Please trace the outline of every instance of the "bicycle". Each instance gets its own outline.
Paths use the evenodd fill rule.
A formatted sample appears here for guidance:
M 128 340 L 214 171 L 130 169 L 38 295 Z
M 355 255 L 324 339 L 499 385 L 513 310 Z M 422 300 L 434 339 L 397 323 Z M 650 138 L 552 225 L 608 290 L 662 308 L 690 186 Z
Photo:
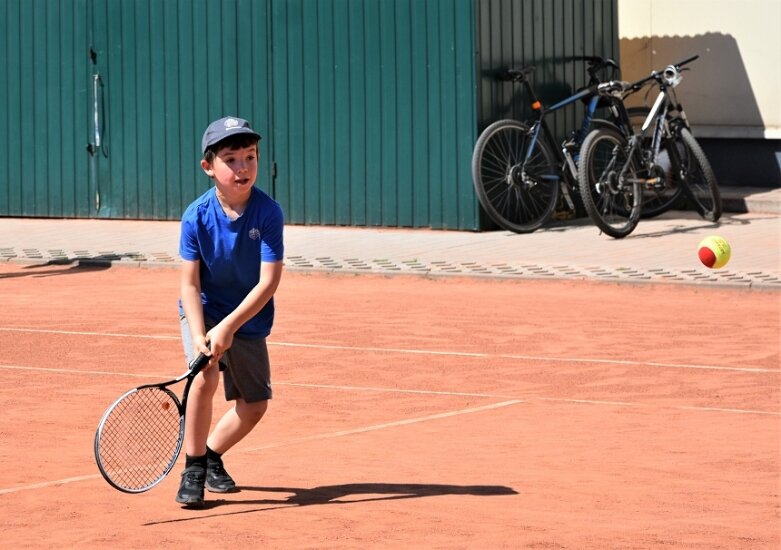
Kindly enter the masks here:
M 636 228 L 643 211 L 644 194 L 655 193 L 664 198 L 662 206 L 668 208 L 682 191 L 693 203 L 696 210 L 704 219 L 715 222 L 720 218 L 722 211 L 720 192 L 712 169 L 704 152 L 693 136 L 683 108 L 676 96 L 674 89 L 682 79 L 682 67 L 700 57 L 694 56 L 667 67 L 631 84 L 618 81 L 605 82 L 597 86 L 597 95 L 609 101 L 612 114 L 618 124 L 612 127 L 608 124 L 592 130 L 582 144 L 578 178 L 581 196 L 586 211 L 600 230 L 615 238 L 624 238 Z M 658 86 L 659 93 L 639 132 L 633 132 L 629 112 L 624 103 L 625 98 L 653 82 Z M 646 132 L 653 127 L 653 132 L 649 137 Z
M 588 62 L 589 85 L 573 95 L 547 108 L 539 101 L 529 79 L 536 67 L 513 68 L 496 75 L 502 80 L 521 83 L 531 102 L 532 110 L 537 113 L 536 119 L 527 123 L 511 119 L 498 120 L 486 127 L 477 139 L 472 155 L 472 170 L 473 182 L 479 202 L 488 216 L 500 227 L 518 233 L 533 232 L 548 222 L 553 215 L 561 195 L 564 199 L 563 204 L 571 211 L 577 210 L 574 198 L 578 192 L 577 179 L 577 153 L 590 128 L 610 124 L 603 120 L 594 118 L 596 110 L 604 104 L 596 93 L 596 86 L 602 81 L 596 76 L 600 71 L 610 69 L 618 70 L 618 65 L 611 59 L 592 57 L 584 59 Z M 547 115 L 582 100 L 588 103 L 579 129 L 559 147 L 545 120 Z

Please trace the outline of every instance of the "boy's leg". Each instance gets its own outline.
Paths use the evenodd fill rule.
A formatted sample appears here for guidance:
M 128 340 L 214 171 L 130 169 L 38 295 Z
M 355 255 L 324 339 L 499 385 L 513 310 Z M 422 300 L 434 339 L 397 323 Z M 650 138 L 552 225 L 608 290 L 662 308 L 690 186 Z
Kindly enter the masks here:
M 251 432 L 266 412 L 268 405 L 268 400 L 251 403 L 247 403 L 240 398 L 235 401 L 235 406 L 226 412 L 218 422 L 208 439 L 208 447 L 221 455 Z
M 219 384 L 220 373 L 218 369 L 210 366 L 194 379 L 189 394 L 185 419 L 185 431 L 184 448 L 187 455 L 195 457 L 206 456 L 206 443 L 212 419 L 213 398 Z M 186 317 L 180 316 L 180 325 L 185 356 L 187 361 L 192 361 L 196 354 L 194 349 L 189 326 Z M 207 330 L 211 324 L 211 320 L 207 319 Z
M 269 358 L 265 338 L 249 339 L 236 336 L 232 346 L 222 358 L 226 360 L 227 367 L 224 372 L 223 380 L 226 400 L 235 402 L 235 406 L 224 414 L 208 439 L 208 447 L 221 454 L 224 453 L 249 433 L 261 419 L 265 413 L 272 395 Z
M 206 442 L 211 422 L 213 396 L 218 385 L 219 377 L 219 370 L 213 366 L 199 374 L 193 382 L 188 399 L 188 404 L 185 416 L 185 438 L 184 445 L 186 456 L 186 464 L 181 476 L 180 486 L 176 496 L 176 501 L 182 504 L 193 506 L 203 505 L 207 471 Z
M 234 408 L 227 411 L 218 422 L 214 430 L 208 439 L 207 454 L 207 464 L 205 486 L 212 492 L 223 493 L 235 491 L 237 485 L 225 469 L 221 458 L 222 454 L 229 449 L 249 433 L 261 419 L 267 408 L 267 401 L 248 404 L 242 399 L 237 399 Z
M 186 454 L 192 456 L 204 456 L 206 452 L 207 439 L 212 420 L 213 408 L 213 399 L 219 383 L 219 369 L 215 367 L 210 367 L 197 376 L 193 382 L 189 394 L 185 419 L 185 431 L 184 446 Z
M 235 483 L 225 470 L 220 456 L 242 439 L 256 426 L 266 412 L 272 393 L 270 381 L 270 368 L 267 348 L 265 339 L 251 339 L 235 337 L 232 346 L 223 357 L 227 365 L 223 378 L 226 400 L 235 402 L 234 407 L 223 415 L 208 438 L 208 448 L 212 454 L 207 470 L 206 487 L 212 492 L 225 492 L 235 489 Z
M 184 447 L 186 455 L 186 463 L 176 497 L 176 501 L 183 504 L 197 506 L 203 504 L 204 487 L 206 478 L 207 461 L 206 456 L 206 442 L 211 423 L 213 398 L 219 383 L 219 369 L 212 367 L 205 370 L 194 379 L 190 390 L 185 418 L 185 430 Z M 194 354 L 189 328 L 186 319 L 182 318 L 181 323 L 184 349 L 187 359 L 191 360 Z

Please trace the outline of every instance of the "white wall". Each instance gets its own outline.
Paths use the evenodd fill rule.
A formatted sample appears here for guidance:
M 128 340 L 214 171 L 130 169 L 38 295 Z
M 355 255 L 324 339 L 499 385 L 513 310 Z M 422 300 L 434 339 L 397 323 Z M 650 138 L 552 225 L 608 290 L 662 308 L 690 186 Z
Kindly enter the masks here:
M 690 65 L 691 71 L 684 73 L 684 80 L 676 90 L 697 135 L 704 137 L 781 139 L 781 0 L 618 0 L 620 52 L 624 80 L 636 80 L 666 65 L 696 54 L 702 56 Z

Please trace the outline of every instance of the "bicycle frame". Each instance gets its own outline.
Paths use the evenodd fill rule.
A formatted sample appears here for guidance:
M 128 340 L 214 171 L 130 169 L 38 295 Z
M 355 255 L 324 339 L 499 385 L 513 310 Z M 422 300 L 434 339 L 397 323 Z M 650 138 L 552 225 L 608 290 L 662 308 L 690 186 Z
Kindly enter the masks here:
M 500 80 L 521 84 L 512 97 L 520 96 L 531 103 L 532 113 L 523 120 L 508 118 L 496 120 L 481 131 L 473 150 L 472 161 L 473 183 L 481 205 L 489 217 L 499 226 L 518 233 L 532 232 L 549 220 L 558 207 L 576 214 L 580 205 L 573 193 L 578 193 L 575 156 L 587 133 L 595 124 L 595 112 L 602 104 L 596 94 L 598 80 L 597 73 L 611 68 L 618 71 L 617 63 L 609 59 L 594 57 L 583 59 L 589 62 L 589 86 L 549 106 L 544 106 L 535 93 L 530 76 L 536 68 L 532 66 L 504 70 L 494 75 Z M 587 106 L 577 132 L 573 132 L 564 143 L 558 145 L 546 118 L 550 114 L 582 100 Z
M 695 56 L 668 66 L 662 71 L 653 71 L 651 75 L 632 84 L 614 81 L 597 84 L 597 93 L 611 103 L 612 114 L 616 123 L 612 128 L 593 130 L 584 140 L 579 168 L 579 188 L 587 212 L 599 229 L 614 238 L 623 238 L 633 231 L 645 210 L 646 198 L 650 198 L 648 216 L 657 215 L 669 208 L 683 191 L 702 217 L 715 222 L 721 214 L 721 201 L 715 177 L 702 149 L 689 130 L 684 113 L 673 90 L 681 81 L 682 66 L 699 57 Z M 624 101 L 627 96 L 640 90 L 653 81 L 658 89 L 658 95 L 651 108 L 643 116 L 640 130 L 636 131 L 630 120 L 630 110 L 639 115 L 637 108 L 627 108 Z
M 668 98 L 665 89 L 660 89 L 660 92 L 646 119 L 642 125 L 639 133 L 631 135 L 629 139 L 629 149 L 627 155 L 628 159 L 635 159 L 638 165 L 649 171 L 649 176 L 651 176 L 652 168 L 656 164 L 658 159 L 663 137 L 669 133 L 666 117 Z M 638 181 L 645 185 L 657 185 L 663 182 L 661 177 L 657 175 L 650 177 L 637 179 L 625 177 L 630 165 L 626 163 L 620 173 L 619 180 L 631 183 Z M 647 131 L 652 125 L 654 129 L 650 150 L 650 155 L 646 158 L 640 155 L 641 150 L 640 145 L 645 139 Z M 625 115 L 628 122 L 626 111 L 622 104 L 622 120 Z
M 529 157 L 535 146 L 540 133 L 542 131 L 549 143 L 559 156 L 559 161 L 566 160 L 571 169 L 572 177 L 576 177 L 577 170 L 572 170 L 575 165 L 571 155 L 565 149 L 560 149 L 553 139 L 553 135 L 549 128 L 545 119 L 546 115 L 559 110 L 580 100 L 594 93 L 592 89 L 586 89 L 547 108 L 539 107 L 540 114 L 537 120 L 532 126 L 531 131 L 532 137 L 527 157 Z M 580 128 L 575 133 L 574 144 L 580 145 L 585 137 L 594 119 L 594 115 L 600 98 L 594 95 L 589 102 Z
M 667 117 L 667 113 L 672 110 L 672 103 L 669 96 L 675 92 L 663 84 L 660 84 L 660 92 L 646 120 L 642 125 L 640 135 L 641 139 L 644 137 L 649 127 L 653 124 L 654 128 L 651 149 L 652 154 L 650 158 L 643 160 L 647 163 L 651 163 L 656 164 L 658 159 L 663 137 L 669 137 L 671 133 Z
M 637 180 L 633 179 L 625 179 L 629 164 L 625 165 L 620 174 L 620 178 L 630 183 L 637 181 L 645 185 L 657 185 L 664 184 L 663 178 L 658 175 L 652 176 L 653 169 L 657 164 L 663 140 L 672 136 L 678 125 L 689 127 L 685 114 L 675 94 L 674 85 L 668 85 L 660 73 L 653 72 L 651 76 L 645 78 L 629 86 L 630 93 L 634 93 L 651 81 L 655 81 L 659 88 L 659 93 L 651 109 L 638 134 L 632 132 L 629 138 L 628 158 L 634 159 L 649 172 L 650 177 Z M 613 102 L 614 116 L 622 121 L 622 125 L 628 130 L 632 128 L 627 110 L 622 101 Z M 646 159 L 639 155 L 640 145 L 644 140 L 648 130 L 652 125 L 654 129 L 650 149 L 650 154 Z M 668 150 L 671 164 L 678 170 L 681 165 L 681 160 L 678 150 L 674 147 Z M 677 68 L 698 58 L 699 57 L 696 56 L 676 64 Z M 673 117 L 668 117 L 668 113 L 675 111 L 679 114 Z M 675 122 L 672 128 L 670 122 Z
M 547 108 L 538 100 L 529 82 L 524 78 L 523 83 L 527 92 L 533 100 L 532 108 L 539 112 L 538 118 L 532 125 L 530 129 L 531 139 L 523 163 L 524 167 L 534 153 L 541 133 L 557 156 L 556 160 L 560 173 L 542 177 L 543 179 L 561 183 L 561 175 L 564 175 L 567 184 L 560 187 L 569 208 L 575 210 L 575 205 L 570 194 L 570 188 L 575 189 L 574 185 L 577 179 L 577 167 L 574 159 L 567 147 L 561 147 L 556 143 L 545 119 L 547 115 L 579 101 L 591 95 L 594 95 L 589 101 L 580 127 L 575 133 L 572 143 L 578 149 L 594 121 L 594 117 L 600 98 L 594 94 L 594 87 L 589 87 Z M 566 165 L 569 171 L 562 169 Z

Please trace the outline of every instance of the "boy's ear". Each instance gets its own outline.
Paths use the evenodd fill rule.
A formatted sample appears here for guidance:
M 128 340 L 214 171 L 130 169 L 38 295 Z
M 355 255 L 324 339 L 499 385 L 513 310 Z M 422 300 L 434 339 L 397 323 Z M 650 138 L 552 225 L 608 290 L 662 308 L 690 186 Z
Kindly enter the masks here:
M 206 161 L 205 159 L 201 159 L 200 164 L 203 170 L 206 174 L 207 176 L 212 177 L 213 177 L 214 173 L 211 167 L 211 164 Z

